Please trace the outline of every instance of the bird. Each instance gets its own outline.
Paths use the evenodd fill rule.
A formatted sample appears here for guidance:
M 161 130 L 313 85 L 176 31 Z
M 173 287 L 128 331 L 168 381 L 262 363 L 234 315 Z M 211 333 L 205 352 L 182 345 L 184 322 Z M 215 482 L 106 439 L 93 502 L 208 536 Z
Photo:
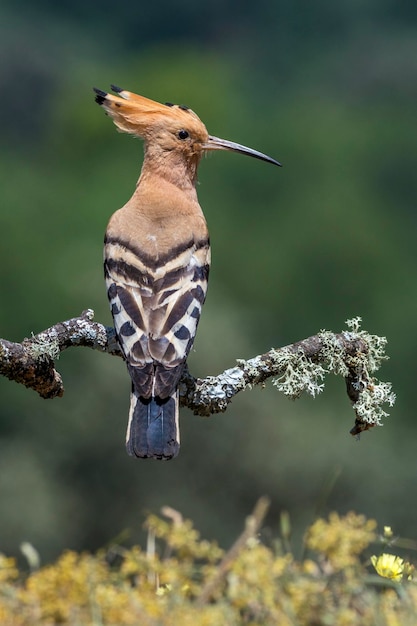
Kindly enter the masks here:
M 120 131 L 144 140 L 144 157 L 140 175 L 133 194 L 126 204 L 112 215 L 107 227 L 104 244 L 104 269 L 107 292 L 117 338 L 131 378 L 130 408 L 126 437 L 126 449 L 130 456 L 146 459 L 168 460 L 177 456 L 180 447 L 178 387 L 185 363 L 193 344 L 206 295 L 210 263 L 210 242 L 206 221 L 198 201 L 196 187 L 198 166 L 203 155 L 209 151 L 222 150 L 237 152 L 280 166 L 279 162 L 265 154 L 237 143 L 209 135 L 205 125 L 189 107 L 168 102 L 163 104 L 111 84 L 111 93 L 94 87 L 95 99 Z

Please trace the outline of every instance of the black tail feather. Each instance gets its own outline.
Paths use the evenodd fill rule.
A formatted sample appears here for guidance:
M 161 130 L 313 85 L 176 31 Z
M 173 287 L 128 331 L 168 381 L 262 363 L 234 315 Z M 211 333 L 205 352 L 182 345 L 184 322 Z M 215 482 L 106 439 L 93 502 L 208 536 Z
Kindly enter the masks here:
M 166 460 L 176 457 L 179 451 L 178 392 L 166 399 L 162 400 L 158 398 L 142 399 L 133 388 L 131 396 L 131 403 L 126 440 L 126 447 L 129 455 L 141 458 L 150 458 Z

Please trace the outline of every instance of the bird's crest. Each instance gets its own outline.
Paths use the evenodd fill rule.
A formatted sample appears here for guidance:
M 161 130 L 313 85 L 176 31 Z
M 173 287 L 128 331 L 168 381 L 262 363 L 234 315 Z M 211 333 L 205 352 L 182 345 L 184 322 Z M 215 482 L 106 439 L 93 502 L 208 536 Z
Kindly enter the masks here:
M 94 88 L 96 95 L 96 102 L 104 108 L 106 112 L 113 120 L 116 126 L 120 131 L 132 134 L 138 137 L 145 138 L 156 129 L 165 127 L 174 130 L 179 130 L 184 127 L 196 137 L 200 137 L 203 141 L 207 139 L 208 134 L 205 126 L 198 116 L 188 107 L 184 105 L 175 105 L 171 103 L 162 104 L 147 98 L 112 85 L 112 90 L 118 95 L 114 95 L 96 88 Z

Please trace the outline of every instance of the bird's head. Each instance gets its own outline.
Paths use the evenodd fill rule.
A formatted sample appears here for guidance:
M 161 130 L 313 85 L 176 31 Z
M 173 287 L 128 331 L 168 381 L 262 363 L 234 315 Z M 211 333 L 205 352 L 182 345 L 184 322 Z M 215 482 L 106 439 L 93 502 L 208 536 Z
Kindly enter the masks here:
M 112 94 L 96 89 L 96 102 L 104 108 L 107 114 L 111 116 L 115 124 L 119 130 L 144 139 L 148 150 L 156 157 L 169 153 L 173 154 L 196 166 L 204 153 L 213 150 L 227 150 L 242 153 L 280 166 L 278 161 L 262 153 L 239 144 L 209 135 L 205 126 L 198 116 L 189 108 L 183 105 L 175 105 L 170 103 L 162 104 L 112 85 L 112 89 L 117 95 Z

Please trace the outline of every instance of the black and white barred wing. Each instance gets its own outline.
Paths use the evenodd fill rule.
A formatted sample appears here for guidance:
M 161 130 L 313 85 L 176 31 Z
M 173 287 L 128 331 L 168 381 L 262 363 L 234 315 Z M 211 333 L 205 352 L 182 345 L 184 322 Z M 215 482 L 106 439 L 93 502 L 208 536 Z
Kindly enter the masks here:
M 166 398 L 172 394 L 178 384 L 184 362 L 192 346 L 206 293 L 210 258 L 209 241 L 197 243 L 192 242 L 171 253 L 164 259 L 159 258 L 157 263 L 126 244 L 116 240 L 107 240 L 105 250 L 105 270 L 107 287 L 116 331 L 134 383 L 143 398 L 155 397 Z

